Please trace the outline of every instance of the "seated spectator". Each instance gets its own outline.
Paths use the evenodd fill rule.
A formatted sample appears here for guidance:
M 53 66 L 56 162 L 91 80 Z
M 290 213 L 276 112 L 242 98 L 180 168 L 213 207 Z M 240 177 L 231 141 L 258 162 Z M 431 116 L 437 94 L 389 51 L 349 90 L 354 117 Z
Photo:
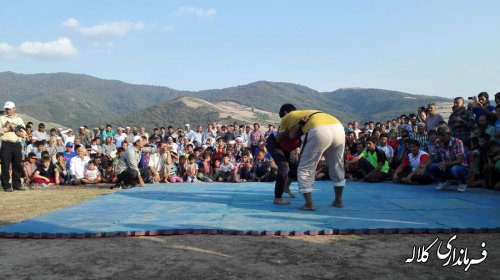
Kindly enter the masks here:
M 171 152 L 172 158 L 173 163 L 170 169 L 170 172 L 168 176 L 168 181 L 172 183 L 178 182 L 182 182 L 184 181 L 182 177 L 180 175 L 179 160 L 184 157 L 180 157 L 176 154 L 178 153 Z
M 206 182 L 212 182 L 211 176 L 212 172 L 211 161 L 211 153 L 206 151 L 205 151 L 202 156 L 202 161 L 199 165 L 198 174 L 197 176 L 199 180 Z
M 389 136 L 385 133 L 381 133 L 383 134 L 380 134 L 380 139 L 379 137 L 378 142 L 377 149 L 378 149 L 384 152 L 387 158 L 389 165 L 392 166 L 394 152 L 391 146 L 387 145 L 388 137 Z
M 432 151 L 434 146 L 434 144 L 437 138 L 437 132 L 436 130 L 432 130 L 428 132 L 428 140 L 427 144 L 423 147 L 423 150 L 427 152 L 429 155 Z
M 251 160 L 249 158 L 249 153 L 244 153 L 246 154 L 242 154 L 241 158 L 235 167 L 235 181 L 238 182 L 246 182 L 254 178 L 253 173 L 253 164 Z
M 263 150 L 259 150 L 257 157 L 254 161 L 253 168 L 253 173 L 254 177 L 253 180 L 257 182 L 270 182 L 274 181 L 275 174 L 272 172 L 271 167 L 271 162 L 270 160 L 265 158 L 265 151 Z
M 467 183 L 467 178 L 469 173 L 469 169 L 464 154 L 464 149 L 462 141 L 459 139 L 451 136 L 451 130 L 447 127 L 439 127 L 437 131 L 438 138 L 434 144 L 433 150 L 425 163 L 426 173 L 433 179 L 439 183 L 439 184 L 436 190 L 442 190 L 449 186 L 451 180 L 455 180 L 459 182 L 458 191 L 462 192 L 466 191 Z M 422 175 L 424 171 L 418 171 L 417 174 Z M 437 162 L 433 163 L 433 157 L 436 157 Z
M 486 187 L 490 189 L 500 190 L 500 144 L 496 143 L 497 142 L 492 142 L 488 150 L 483 168 L 483 174 L 485 174 Z
M 389 169 L 389 165 L 386 156 L 384 152 L 376 148 L 375 143 L 376 139 L 370 138 L 365 141 L 366 149 L 358 156 L 353 158 L 350 162 L 358 162 L 357 170 L 352 170 L 354 177 L 362 181 L 371 182 L 381 182 L 385 180 L 388 175 Z
M 117 179 L 112 162 L 110 163 L 108 163 L 105 170 L 103 174 L 102 182 L 107 183 L 116 183 L 118 179 Z
M 27 159 L 23 164 L 23 177 L 24 183 L 28 186 L 32 184 L 33 182 L 33 178 L 34 174 L 37 169 L 37 165 L 36 162 L 37 158 L 35 153 L 31 152 L 30 154 L 29 152 Z
M 70 182 L 71 178 L 67 168 L 67 164 L 65 160 L 64 159 L 64 155 L 62 152 L 58 152 L 56 155 L 56 161 L 55 166 L 58 170 L 59 174 L 60 179 L 61 177 L 60 184 L 65 184 Z
M 85 171 L 88 167 L 88 163 L 90 159 L 86 154 L 87 152 L 85 147 L 84 146 L 80 146 L 77 150 L 77 156 L 72 157 L 70 161 L 70 167 L 71 183 L 74 185 L 78 185 L 84 183 L 82 180 L 84 177 Z
M 168 182 L 168 176 L 170 173 L 170 169 L 172 164 L 171 147 L 165 141 L 158 146 L 160 148 L 159 152 L 150 155 L 148 165 L 151 172 L 153 176 L 153 183 L 162 182 Z
M 88 163 L 87 167 L 84 172 L 84 177 L 81 179 L 82 183 L 87 184 L 96 184 L 101 182 L 101 174 L 96 165 L 96 164 L 95 160 L 90 160 Z
M 488 134 L 491 139 L 493 139 L 495 135 L 495 127 L 491 125 L 489 123 L 486 115 L 483 115 L 478 118 L 478 124 L 480 131 L 480 133 L 484 133 Z
M 198 181 L 197 177 L 198 171 L 198 166 L 195 161 L 196 161 L 196 157 L 192 154 L 190 154 L 188 158 L 188 162 L 186 165 L 186 181 L 189 182 L 196 182 Z
M 138 183 L 142 188 L 147 183 L 152 181 L 151 174 L 149 168 L 141 168 L 139 165 L 141 158 L 142 153 L 154 153 L 160 150 L 159 149 L 151 148 L 145 148 L 144 146 L 147 142 L 146 138 L 142 136 L 134 136 L 133 142 L 132 146 L 127 149 L 124 153 L 119 162 L 116 170 L 118 181 L 117 185 L 114 187 L 120 187 L 125 188 L 134 187 Z
M 223 157 L 223 161 L 220 165 L 220 169 L 218 179 L 219 182 L 231 182 L 235 181 L 236 177 L 234 173 L 235 173 L 235 167 L 230 161 L 230 155 L 226 153 Z
M 213 162 L 212 171 L 211 177 L 212 181 L 219 181 L 220 176 L 221 172 L 221 161 L 219 159 L 215 159 Z
M 398 166 L 393 175 L 393 182 L 401 182 L 407 184 L 428 184 L 433 181 L 425 174 L 425 168 L 424 164 L 428 158 L 428 154 L 424 151 L 420 150 L 420 142 L 412 139 L 407 142 L 408 150 L 411 152 L 404 159 L 402 163 Z M 418 174 L 417 173 L 418 170 L 423 171 Z
M 34 183 L 42 185 L 44 187 L 48 186 L 50 184 L 56 184 L 56 185 L 60 183 L 60 178 L 58 169 L 53 165 L 52 166 L 51 161 L 49 157 L 43 157 L 41 160 L 41 164 L 34 173 L 33 180 Z

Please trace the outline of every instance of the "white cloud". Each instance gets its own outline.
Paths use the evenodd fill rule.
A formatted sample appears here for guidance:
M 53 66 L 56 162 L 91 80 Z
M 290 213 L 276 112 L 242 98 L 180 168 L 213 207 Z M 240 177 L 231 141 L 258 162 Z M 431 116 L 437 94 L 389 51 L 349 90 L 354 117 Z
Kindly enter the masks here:
M 79 51 L 73 46 L 72 41 L 68 38 L 63 37 L 58 39 L 54 41 L 46 42 L 31 42 L 29 41 L 21 43 L 18 47 L 14 47 L 6 43 L 0 43 L 0 56 L 7 59 L 11 59 L 18 58 L 24 56 L 54 57 L 73 57 L 78 55 Z
M 80 25 L 79 21 L 73 18 L 69 18 L 69 19 L 65 21 L 62 23 L 61 24 L 62 26 L 74 28 L 80 26 Z
M 61 23 L 61 25 L 71 28 L 81 35 L 92 39 L 107 40 L 117 37 L 121 37 L 126 35 L 132 31 L 141 31 L 145 29 L 145 24 L 141 22 L 121 21 L 105 23 L 92 26 L 81 26 L 78 20 L 73 18 L 69 18 L 69 19 Z
M 64 37 L 50 42 L 25 42 L 21 43 L 19 48 L 19 52 L 26 55 L 37 56 L 49 56 L 70 57 L 78 55 L 78 50 L 73 46 L 72 41 L 68 38 Z
M 187 15 L 193 15 L 197 17 L 210 17 L 215 16 L 216 12 L 215 8 L 204 9 L 195 7 L 179 7 L 174 13 L 174 15 L 180 16 Z
M 15 50 L 13 47 L 6 43 L 0 43 L 0 56 L 5 58 L 10 59 L 17 57 L 17 55 Z

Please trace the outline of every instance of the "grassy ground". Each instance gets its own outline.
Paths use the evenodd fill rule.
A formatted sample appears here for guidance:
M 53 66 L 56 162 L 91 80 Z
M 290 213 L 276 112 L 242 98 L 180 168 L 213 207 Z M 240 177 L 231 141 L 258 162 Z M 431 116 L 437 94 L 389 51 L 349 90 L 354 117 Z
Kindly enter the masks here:
M 44 189 L 17 191 L 6 193 L 0 190 L 0 226 L 21 221 L 27 219 L 35 217 L 58 209 L 65 208 L 96 197 L 114 192 L 107 187 L 84 187 L 62 186 L 52 187 Z

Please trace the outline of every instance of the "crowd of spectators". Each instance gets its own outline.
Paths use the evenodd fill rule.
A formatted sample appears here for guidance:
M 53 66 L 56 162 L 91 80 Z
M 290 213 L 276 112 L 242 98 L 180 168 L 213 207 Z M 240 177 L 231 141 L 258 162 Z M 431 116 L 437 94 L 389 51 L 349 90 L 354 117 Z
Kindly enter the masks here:
M 156 148 L 155 153 L 142 153 L 138 167 L 149 171 L 144 183 L 213 182 L 270 182 L 275 180 L 277 168 L 265 147 L 265 141 L 269 135 L 276 132 L 275 126 L 270 123 L 264 132 L 257 122 L 253 126 L 234 123 L 224 125 L 212 122 L 205 128 L 200 125 L 193 129 L 187 123 L 183 128 L 165 127 L 155 128 L 148 133 L 145 128 L 103 126 L 90 129 L 84 125 L 74 132 L 70 129 L 54 128 L 47 132 L 43 123 L 26 125 L 27 138 L 23 143 L 24 160 L 23 165 L 24 184 L 35 188 L 55 184 L 71 184 L 75 185 L 105 183 L 114 184 L 119 183 L 119 167 L 122 156 L 138 137 L 142 137 L 147 145 Z M 419 107 L 416 111 L 385 122 L 367 121 L 362 128 L 356 120 L 346 126 L 346 144 L 344 152 L 346 179 L 369 182 L 391 181 L 408 184 L 428 184 L 436 181 L 440 190 L 457 183 L 457 190 L 464 191 L 469 187 L 500 189 L 499 177 L 500 165 L 500 92 L 495 95 L 496 107 L 489 104 L 489 95 L 483 92 L 466 104 L 464 98 L 458 97 L 454 99 L 453 111 L 447 121 L 436 110 L 435 103 Z M 319 162 L 315 179 L 328 179 L 327 166 Z M 299 149 L 293 155 L 299 157 Z

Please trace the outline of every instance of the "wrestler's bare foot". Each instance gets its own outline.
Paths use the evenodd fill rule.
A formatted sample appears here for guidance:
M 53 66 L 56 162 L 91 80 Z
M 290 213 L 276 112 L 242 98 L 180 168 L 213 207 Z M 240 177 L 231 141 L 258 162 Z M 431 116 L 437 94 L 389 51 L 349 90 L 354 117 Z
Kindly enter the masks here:
M 342 200 L 339 200 L 335 199 L 332 203 L 332 205 L 333 207 L 342 208 Z
M 304 205 L 298 207 L 299 210 L 308 211 L 313 211 L 316 209 L 312 206 Z
M 274 204 L 282 205 L 286 205 L 290 204 L 290 202 L 282 198 L 275 198 L 273 201 Z

